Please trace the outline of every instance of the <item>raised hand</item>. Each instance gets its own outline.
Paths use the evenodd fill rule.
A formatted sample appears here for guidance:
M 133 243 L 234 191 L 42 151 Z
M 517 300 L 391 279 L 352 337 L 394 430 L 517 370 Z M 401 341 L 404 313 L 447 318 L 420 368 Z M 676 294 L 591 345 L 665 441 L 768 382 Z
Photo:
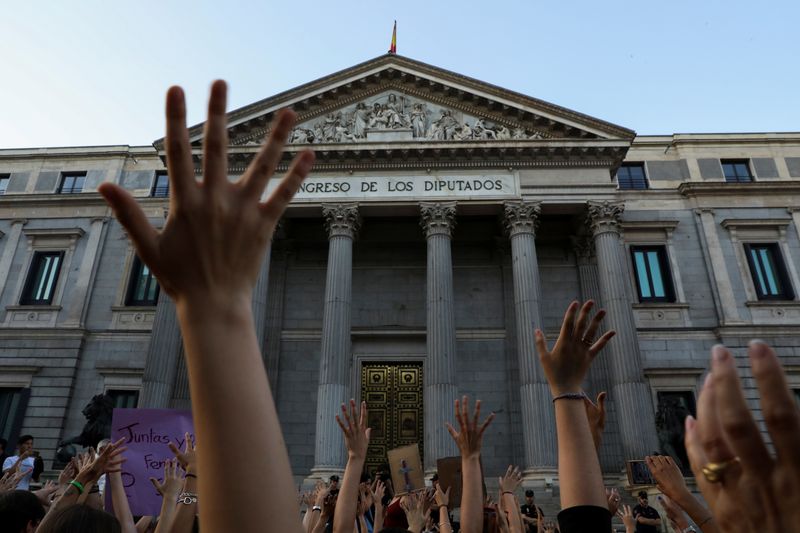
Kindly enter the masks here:
M 649 456 L 645 458 L 646 463 L 651 473 L 657 484 L 658 489 L 671 498 L 676 498 L 678 495 L 689 491 L 682 473 L 670 456 L 666 455 L 658 455 L 654 456 Z
M 619 508 L 620 502 L 620 496 L 618 490 L 615 488 L 606 488 L 606 494 L 608 502 L 608 507 L 609 511 L 612 516 L 617 514 Z
M 469 402 L 467 396 L 464 395 L 460 403 L 458 399 L 455 400 L 455 415 L 459 428 L 458 432 L 450 423 L 446 423 L 448 431 L 456 443 L 461 453 L 462 458 L 469 458 L 478 457 L 480 453 L 482 438 L 485 431 L 495 417 L 494 412 L 490 414 L 483 423 L 479 424 L 481 404 L 480 400 L 475 401 L 475 408 L 473 416 L 470 419 L 469 412 Z
M 343 403 L 341 407 L 342 413 L 341 417 L 337 415 L 336 420 L 343 432 L 348 453 L 352 457 L 362 459 L 366 457 L 367 450 L 371 430 L 368 426 L 366 402 L 361 401 L 360 416 L 357 416 L 355 400 L 350 399 L 350 413 Z
M 159 284 L 179 305 L 187 296 L 199 303 L 209 296 L 214 303 L 244 299 L 249 303 L 266 247 L 281 215 L 313 164 L 313 153 L 305 150 L 296 156 L 285 177 L 266 201 L 262 203 L 261 196 L 280 159 L 283 144 L 294 123 L 295 115 L 290 109 L 279 112 L 272 128 L 270 138 L 240 179 L 232 183 L 228 179 L 226 112 L 227 85 L 217 80 L 212 86 L 204 141 L 203 180 L 196 180 L 185 122 L 186 112 L 183 91 L 178 87 L 171 87 L 167 94 L 167 129 L 166 144 L 170 191 L 169 213 L 163 229 L 158 231 L 150 224 L 141 208 L 129 193 L 116 184 L 104 183 L 98 188 L 130 236 L 139 256 L 159 280 Z
M 541 329 L 536 329 L 536 344 L 539 357 L 553 395 L 557 396 L 563 394 L 580 392 L 582 383 L 593 359 L 616 333 L 612 330 L 605 333 L 595 341 L 594 337 L 598 331 L 606 311 L 600 310 L 590 322 L 589 315 L 595 303 L 590 299 L 578 310 L 579 302 L 573 302 L 566 311 L 559 336 L 552 350 L 547 350 L 547 342 Z
M 607 392 L 600 392 L 597 397 L 596 403 L 591 401 L 588 397 L 584 397 L 584 402 L 587 418 L 589 422 L 595 449 L 599 450 L 601 443 L 606 421 L 606 416 L 605 401 L 607 396 Z
M 411 493 L 403 496 L 400 501 L 400 505 L 405 513 L 408 524 L 409 531 L 416 533 L 421 533 L 430 514 L 430 509 L 426 504 L 426 500 L 424 492 Z
M 171 442 L 167 445 L 179 462 L 184 471 L 188 473 L 197 474 L 197 465 L 196 446 L 190 437 L 188 431 L 185 435 L 184 448 L 182 452 L 175 443 Z
M 372 490 L 373 495 L 373 499 L 377 508 L 378 505 L 382 505 L 382 501 L 385 493 L 385 485 L 382 481 L 378 479 L 375 483 L 375 487 L 373 491 Z
M 690 525 L 685 512 L 678 504 L 674 502 L 666 495 L 659 495 L 658 498 L 662 506 L 666 513 L 668 521 L 681 532 Z
M 10 468 L 4 473 L 0 479 L 0 493 L 6 492 L 14 490 L 19 483 L 25 476 L 27 473 Z
M 178 472 L 177 459 L 166 460 L 164 464 L 164 477 L 162 482 L 153 477 L 149 478 L 154 487 L 163 498 L 174 500 L 178 495 L 183 485 L 183 478 Z
M 511 533 L 510 531 L 508 517 L 505 511 L 500 504 L 495 504 L 494 507 L 497 519 L 497 528 L 500 533 Z
M 501 494 L 507 492 L 513 494 L 522 483 L 522 475 L 519 467 L 514 467 L 513 465 L 509 465 L 505 475 L 498 478 L 499 486 Z
M 751 341 L 748 351 L 752 373 L 759 390 L 761 411 L 776 454 L 770 454 L 744 396 L 733 356 L 723 345 L 712 348 L 712 370 L 699 397 L 697 421 L 688 416 L 686 423 L 686 449 L 699 487 L 721 531 L 756 531 L 768 533 L 793 530 L 800 522 L 800 446 L 800 414 L 786 380 L 783 369 L 774 351 L 762 341 Z
M 440 485 L 436 485 L 434 496 L 434 501 L 437 508 L 443 507 L 447 508 L 449 504 L 450 490 L 449 486 L 446 491 L 442 491 Z
M 633 533 L 635 529 L 636 525 L 636 521 L 633 515 L 631 507 L 628 505 L 623 505 L 621 510 L 618 510 L 617 515 L 622 519 L 626 529 L 626 533 Z

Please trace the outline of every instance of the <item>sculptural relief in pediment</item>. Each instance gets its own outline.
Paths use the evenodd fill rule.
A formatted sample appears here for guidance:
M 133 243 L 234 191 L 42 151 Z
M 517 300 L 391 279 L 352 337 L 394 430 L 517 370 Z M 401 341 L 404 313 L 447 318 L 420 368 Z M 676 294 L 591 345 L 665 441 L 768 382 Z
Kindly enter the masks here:
M 295 126 L 289 141 L 295 144 L 383 142 L 454 141 L 469 141 L 543 139 L 546 135 L 539 131 L 523 128 L 518 125 L 507 125 L 400 93 L 385 92 Z

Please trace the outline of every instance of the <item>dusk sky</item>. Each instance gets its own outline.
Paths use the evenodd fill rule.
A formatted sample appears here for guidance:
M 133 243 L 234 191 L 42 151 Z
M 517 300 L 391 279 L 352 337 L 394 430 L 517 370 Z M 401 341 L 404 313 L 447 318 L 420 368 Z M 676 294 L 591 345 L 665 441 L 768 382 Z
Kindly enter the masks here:
M 800 18 L 800 1 L 755 2 L 711 0 L 567 2 L 515 1 L 368 1 L 235 2 L 143 0 L 133 2 L 1 0 L 0 148 L 129 144 L 146 145 L 163 136 L 163 94 L 171 84 L 183 85 L 188 96 L 190 125 L 202 121 L 209 82 L 219 77 L 230 83 L 229 109 L 234 109 L 383 54 L 388 50 L 393 20 L 397 19 L 399 54 L 573 109 L 645 133 L 800 131 L 799 78 L 797 25 Z

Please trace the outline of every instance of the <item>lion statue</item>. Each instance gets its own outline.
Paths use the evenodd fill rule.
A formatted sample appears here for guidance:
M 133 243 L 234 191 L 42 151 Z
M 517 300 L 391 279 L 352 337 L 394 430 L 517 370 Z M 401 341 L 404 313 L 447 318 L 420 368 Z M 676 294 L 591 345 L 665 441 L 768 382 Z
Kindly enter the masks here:
M 113 399 L 108 394 L 100 394 L 94 396 L 81 412 L 87 421 L 79 435 L 61 441 L 56 456 L 56 461 L 60 463 L 67 463 L 76 453 L 75 444 L 85 447 L 97 445 L 100 440 L 110 437 L 113 407 Z

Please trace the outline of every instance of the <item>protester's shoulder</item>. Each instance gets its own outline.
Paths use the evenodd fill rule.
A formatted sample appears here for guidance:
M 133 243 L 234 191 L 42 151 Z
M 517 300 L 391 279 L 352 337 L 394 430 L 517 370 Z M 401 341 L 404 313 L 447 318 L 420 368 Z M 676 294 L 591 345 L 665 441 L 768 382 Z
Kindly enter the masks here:
M 4 470 L 11 467 L 15 464 L 17 460 L 17 456 L 10 456 L 5 459 L 5 460 L 2 467 Z

